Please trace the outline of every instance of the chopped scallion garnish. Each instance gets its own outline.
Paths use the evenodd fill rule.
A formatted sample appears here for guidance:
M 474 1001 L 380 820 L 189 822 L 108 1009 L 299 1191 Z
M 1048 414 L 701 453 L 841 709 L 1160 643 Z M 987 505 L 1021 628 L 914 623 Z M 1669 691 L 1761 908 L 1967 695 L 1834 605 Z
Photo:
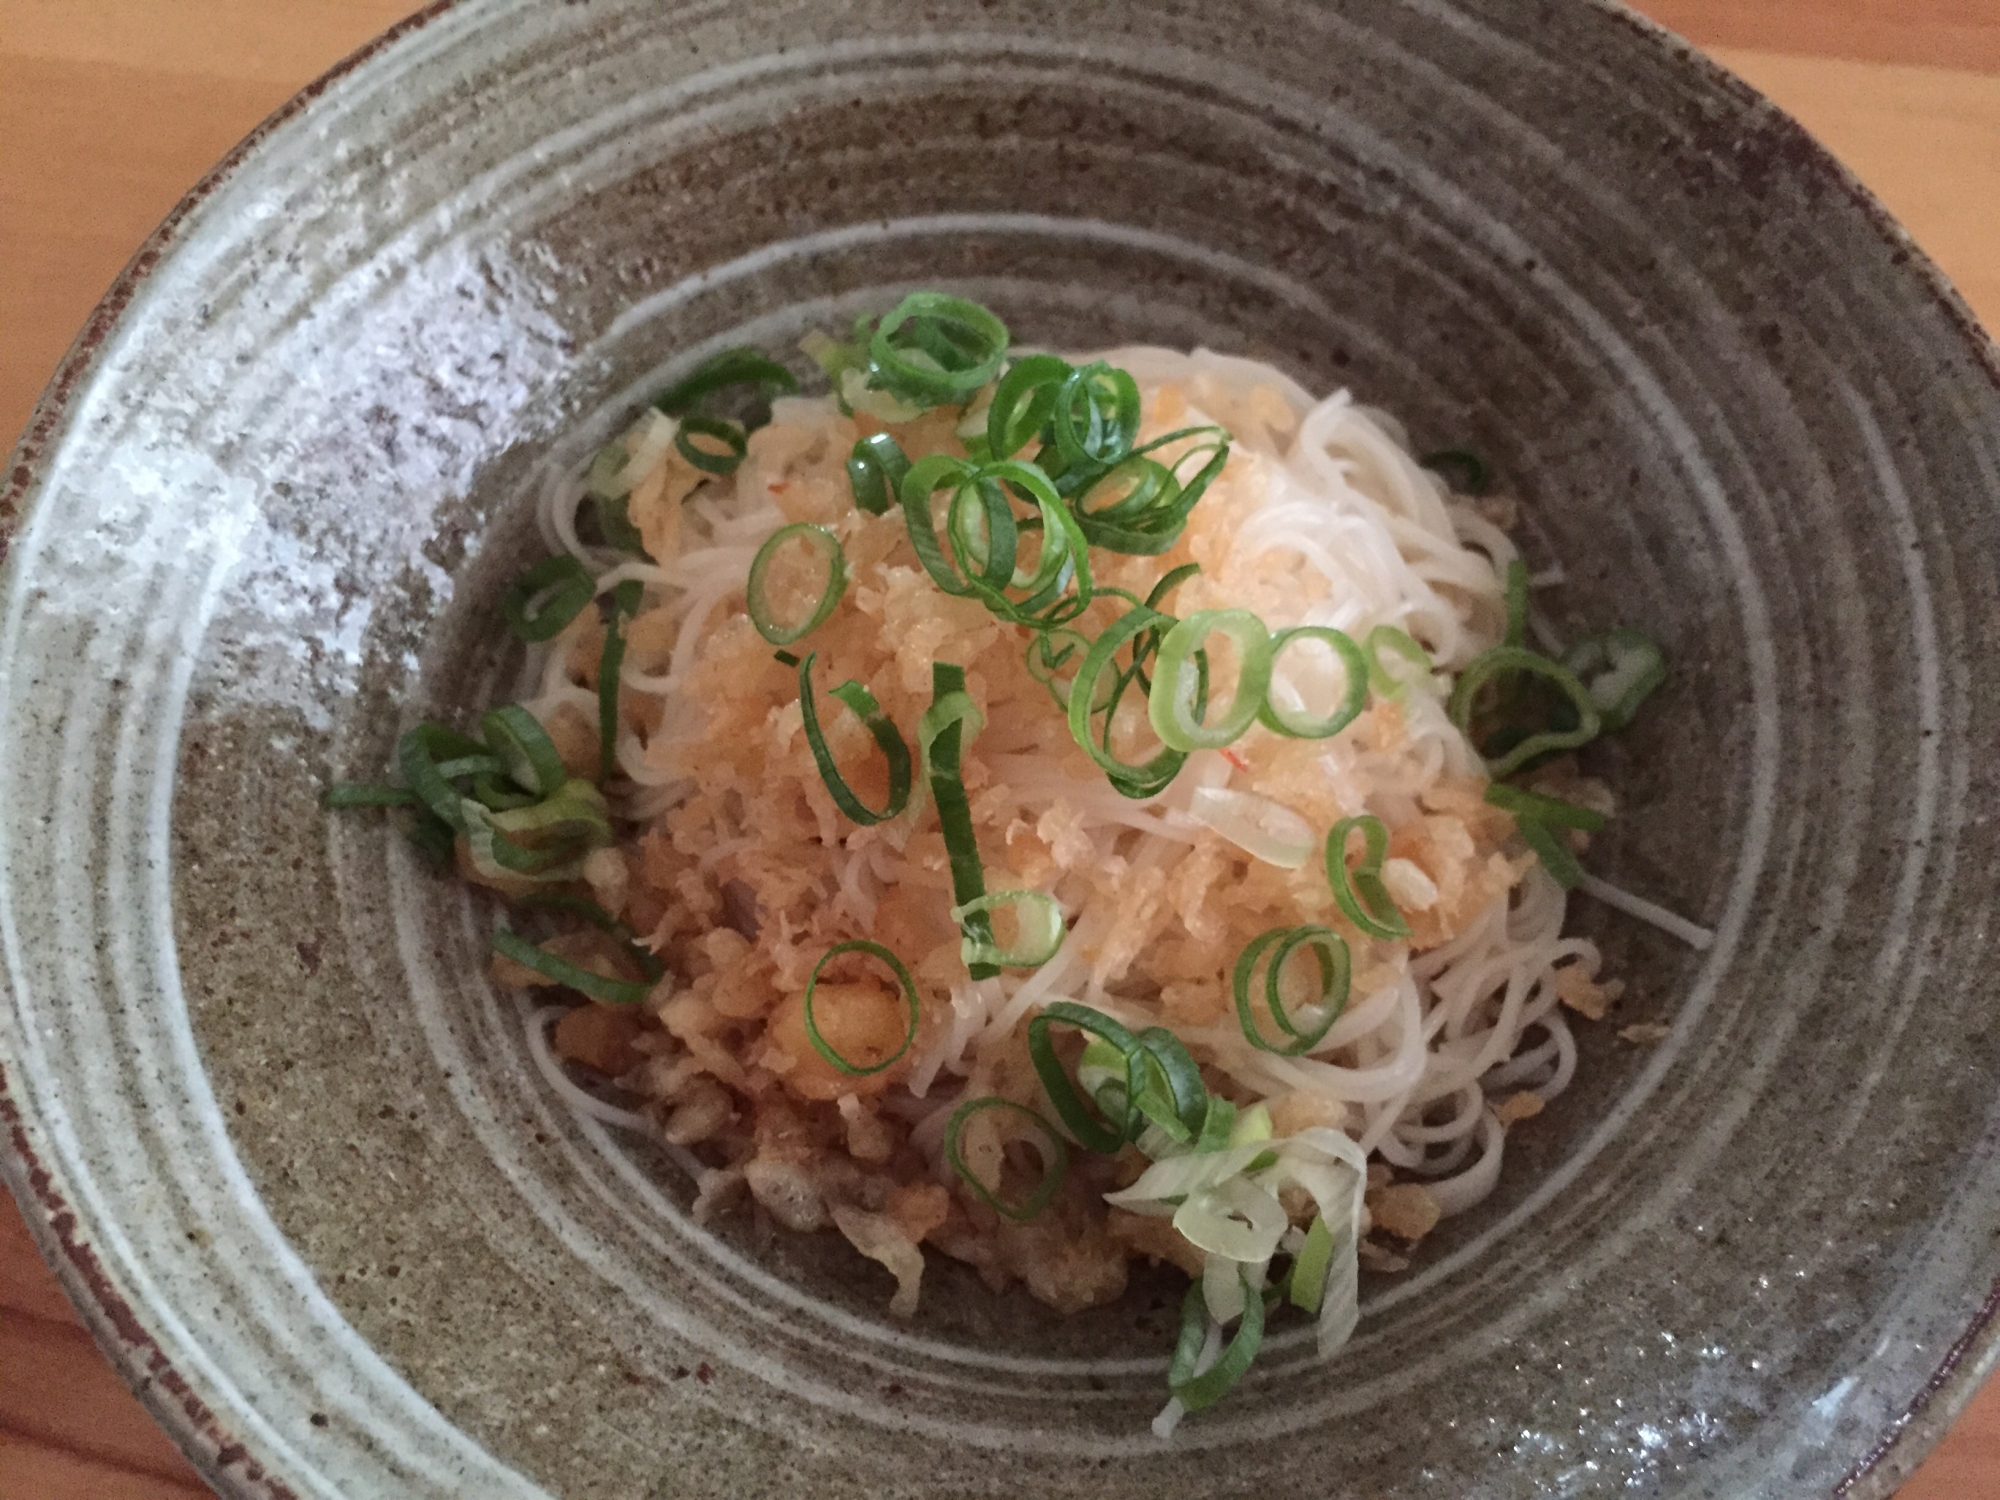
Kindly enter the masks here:
M 1200 610 L 1174 625 L 1161 640 L 1148 702 L 1149 719 L 1159 739 L 1173 750 L 1221 749 L 1237 740 L 1257 718 L 1268 693 L 1274 649 L 1269 631 L 1254 613 L 1243 609 Z M 1197 705 L 1200 694 L 1194 660 L 1212 634 L 1220 634 L 1236 646 L 1237 682 L 1229 705 L 1209 723 L 1202 722 Z
M 951 920 L 963 924 L 976 913 L 990 917 L 995 910 L 1010 907 L 1017 912 L 1018 935 L 1010 946 L 1003 947 L 991 938 L 976 941 L 968 930 L 962 941 L 962 956 L 969 969 L 975 966 L 1006 968 L 1035 968 L 1053 958 L 1065 936 L 1063 911 L 1052 895 L 1023 889 L 990 893 L 951 909 Z
M 746 608 L 752 624 L 769 643 L 782 646 L 794 643 L 823 624 L 836 607 L 848 580 L 844 551 L 837 536 L 826 527 L 799 521 L 777 528 L 762 545 L 751 563 L 746 584 Z M 792 542 L 802 542 L 823 561 L 826 580 L 812 609 L 794 626 L 777 620 L 768 592 L 768 573 L 779 553 Z
M 949 663 L 933 662 L 933 702 L 920 721 L 919 741 L 950 867 L 968 972 L 973 979 L 991 978 L 999 973 L 999 966 L 986 954 L 995 947 L 991 920 L 982 902 L 985 895 L 984 875 L 968 796 L 961 777 L 961 758 L 965 741 L 983 725 L 983 716 L 966 690 L 963 668 Z
M 1359 645 L 1344 632 L 1329 627 L 1307 626 L 1282 629 L 1271 638 L 1271 675 L 1275 677 L 1277 661 L 1286 648 L 1297 641 L 1318 641 L 1328 646 L 1342 666 L 1345 681 L 1341 698 L 1331 713 L 1322 718 L 1302 717 L 1276 704 L 1267 686 L 1265 701 L 1258 707 L 1257 720 L 1274 732 L 1291 738 L 1320 739 L 1331 737 L 1352 722 L 1365 706 L 1369 684 L 1368 663 Z
M 1239 1023 L 1246 1039 L 1257 1049 L 1285 1056 L 1300 1056 L 1319 1044 L 1345 1008 L 1350 985 L 1351 961 L 1347 943 L 1330 929 L 1315 924 L 1268 930 L 1246 946 L 1232 973 L 1232 992 Z M 1316 960 L 1318 982 L 1314 997 L 1296 1010 L 1308 1018 L 1303 1028 L 1282 1002 L 1282 971 L 1291 955 L 1303 948 Z M 1264 1004 L 1274 1024 L 1288 1041 L 1278 1042 L 1266 1037 L 1254 1013 L 1250 989 L 1260 962 L 1269 954 L 1263 966 Z
M 1382 820 L 1372 815 L 1364 814 L 1338 821 L 1329 832 L 1324 855 L 1329 883 L 1338 906 L 1351 923 L 1368 935 L 1387 940 L 1408 938 L 1411 929 L 1382 882 L 1381 871 L 1387 852 L 1388 832 Z M 1364 851 L 1360 863 L 1350 869 L 1345 855 L 1350 834 L 1361 833 Z
M 947 1162 L 981 1200 L 1006 1217 L 1022 1223 L 1034 1218 L 1045 1209 L 1062 1186 L 1069 1164 L 1068 1144 L 1040 1114 L 1022 1105 L 992 1095 L 965 1101 L 954 1112 L 945 1128 L 944 1147 Z M 962 1151 L 962 1131 L 976 1115 L 996 1110 L 1021 1117 L 1033 1124 L 1038 1132 L 1036 1147 L 1043 1160 L 1043 1171 L 1034 1189 L 1019 1202 L 1008 1202 L 1000 1196 L 998 1183 L 989 1187 L 965 1161 Z
M 886 946 L 870 940 L 851 940 L 833 945 L 814 966 L 808 978 L 803 1001 L 804 1028 L 810 1042 L 823 1058 L 845 1075 L 861 1077 L 877 1074 L 894 1065 L 908 1052 L 915 1039 L 920 1019 L 920 1002 L 913 978 L 901 960 Z M 820 976 L 829 962 L 847 953 L 863 953 L 878 959 L 892 971 L 907 1009 L 907 1029 L 901 1043 L 894 1052 L 879 1062 L 863 1065 L 843 1056 L 827 1040 L 817 1024 L 814 1006 Z
M 1600 733 L 1601 716 L 1591 694 L 1567 666 L 1521 647 L 1499 646 L 1477 656 L 1460 674 L 1448 704 L 1451 721 L 1490 761 L 1489 772 L 1497 780 L 1544 754 L 1585 745 Z M 1492 686 L 1498 699 L 1490 713 L 1482 706 L 1481 693 Z M 1474 719 L 1488 717 L 1495 721 L 1484 734 L 1474 734 Z M 1519 724 L 1516 714 L 1537 715 L 1547 727 Z M 1557 695 L 1550 703 L 1548 688 Z
M 691 414 L 681 418 L 674 440 L 676 451 L 692 466 L 706 473 L 721 476 L 733 473 L 747 453 L 748 436 L 742 425 L 731 420 L 698 414 Z M 695 442 L 697 437 L 721 444 L 720 448 Z
M 503 602 L 503 613 L 512 632 L 523 641 L 537 643 L 555 638 L 588 606 L 595 594 L 595 583 L 589 571 L 574 557 L 566 553 L 552 556 L 528 569 L 511 585 Z
M 839 811 L 856 823 L 871 827 L 899 815 L 907 807 L 912 786 L 912 759 L 906 741 L 866 687 L 850 679 L 832 690 L 831 695 L 859 717 L 884 755 L 888 771 L 888 796 L 882 810 L 871 809 L 857 797 L 837 768 L 819 722 L 811 677 L 818 653 L 810 653 L 797 664 L 802 726 L 819 772 Z
M 1547 824 L 1594 832 L 1605 827 L 1606 816 L 1591 808 L 1539 792 L 1495 782 L 1486 787 L 1485 799 L 1488 803 L 1521 818 L 1531 818 Z

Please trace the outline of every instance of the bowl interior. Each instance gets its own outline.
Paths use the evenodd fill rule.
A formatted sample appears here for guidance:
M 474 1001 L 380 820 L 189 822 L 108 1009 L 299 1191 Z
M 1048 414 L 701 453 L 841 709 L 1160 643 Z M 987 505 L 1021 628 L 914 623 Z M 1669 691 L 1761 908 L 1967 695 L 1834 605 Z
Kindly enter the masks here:
M 1994 709 L 1974 670 L 1993 648 L 2000 405 L 1983 341 L 1871 203 L 1787 121 L 1647 28 L 1593 4 L 1243 5 L 990 6 L 948 19 L 904 3 L 666 8 L 603 0 L 586 8 L 467 4 L 443 12 L 295 111 L 195 204 L 23 455 L 1 658 L 0 914 L 9 962 L 0 1038 L 17 1179 L 98 1266 L 104 1332 L 139 1373 L 157 1356 L 177 1381 L 155 1398 L 229 1492 L 626 1495 L 1248 1494 L 1797 1494 L 1831 1491 L 1920 1400 L 1942 1365 L 1991 1362 L 1980 1310 L 2000 1271 L 1999 1030 L 1989 1021 Z M 517 1008 L 482 977 L 489 911 L 425 872 L 380 824 L 319 813 L 325 781 L 376 774 L 415 717 L 470 718 L 509 669 L 497 601 L 535 547 L 532 496 L 588 453 L 660 378 L 731 342 L 780 349 L 925 284 L 988 300 L 1025 340 L 1074 349 L 1132 340 L 1249 354 L 1398 414 L 1421 447 L 1474 446 L 1522 503 L 1528 556 L 1566 578 L 1539 601 L 1563 636 L 1625 621 L 1662 639 L 1674 673 L 1635 732 L 1594 754 L 1626 809 L 1591 857 L 1606 877 L 1718 929 L 1704 954 L 1584 900 L 1574 916 L 1631 986 L 1611 1021 L 1582 1029 L 1578 1081 L 1542 1119 L 1511 1133 L 1500 1191 L 1429 1240 L 1414 1271 L 1367 1285 L 1360 1334 L 1327 1366 L 1297 1332 L 1273 1338 L 1241 1397 L 1161 1445 L 1150 1436 L 1177 1299 L 1157 1278 L 1100 1312 L 1062 1320 L 934 1259 L 915 1324 L 886 1318 L 887 1278 L 838 1243 L 689 1220 L 690 1186 L 664 1161 L 567 1113 L 528 1065 Z M 1639 1021 L 1671 1028 L 1651 1047 L 1616 1036 Z

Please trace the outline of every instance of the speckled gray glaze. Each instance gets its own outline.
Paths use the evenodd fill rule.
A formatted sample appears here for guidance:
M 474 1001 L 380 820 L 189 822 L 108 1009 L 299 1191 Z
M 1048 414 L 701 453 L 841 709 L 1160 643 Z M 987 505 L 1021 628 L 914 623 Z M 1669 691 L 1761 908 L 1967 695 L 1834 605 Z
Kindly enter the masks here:
M 100 1340 L 226 1496 L 1025 1496 L 1885 1496 L 1992 1362 L 2000 1237 L 2000 1026 L 1993 1021 L 1996 705 L 1975 667 L 1999 653 L 2000 397 L 1988 343 L 1882 211 L 1788 121 L 1659 32 L 1585 0 L 1249 0 L 1242 5 L 480 3 L 434 10 L 290 107 L 192 197 L 112 293 L 44 402 L 3 493 L 14 518 L 0 629 L 0 1110 L 6 1175 Z M 1672 1024 L 1654 1050 L 1587 1034 L 1579 1084 L 1513 1142 L 1500 1194 L 1438 1235 L 1409 1277 L 1368 1287 L 1359 1337 L 1324 1368 L 1294 1334 L 1275 1339 L 1241 1399 L 1155 1443 L 1169 1289 L 1146 1283 L 1115 1308 L 1061 1322 L 939 1265 L 914 1328 L 884 1318 L 885 1278 L 839 1245 L 691 1225 L 675 1173 L 566 1115 L 525 1065 L 514 1011 L 480 977 L 486 911 L 421 873 L 379 822 L 315 811 L 328 777 L 373 774 L 410 717 L 469 711 L 494 682 L 499 586 L 532 551 L 527 498 L 668 367 L 745 336 L 766 344 L 936 282 L 989 298 L 1032 340 L 1200 342 L 1264 357 L 1403 413 L 1422 442 L 1478 445 L 1525 501 L 1531 554 L 1566 567 L 1557 623 L 1641 621 L 1667 641 L 1676 675 L 1639 732 L 1602 753 L 1631 810 L 1593 862 L 1720 930 L 1703 956 L 1582 906 L 1633 986 L 1620 1018 Z

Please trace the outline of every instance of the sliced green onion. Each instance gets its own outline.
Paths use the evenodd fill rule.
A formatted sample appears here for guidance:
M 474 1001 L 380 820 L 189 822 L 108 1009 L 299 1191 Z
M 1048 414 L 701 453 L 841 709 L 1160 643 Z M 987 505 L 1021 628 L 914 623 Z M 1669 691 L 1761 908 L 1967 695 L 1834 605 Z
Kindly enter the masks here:
M 497 954 L 602 1003 L 614 1005 L 635 1005 L 643 1002 L 653 989 L 653 983 L 624 981 L 603 976 L 552 953 L 507 929 L 500 929 L 493 934 L 492 949 Z
M 1220 1096 L 1211 1096 L 1194 1148 L 1197 1154 L 1208 1154 L 1225 1149 L 1230 1145 L 1238 1111 L 1233 1102 Z
M 1062 668 L 1088 652 L 1091 643 L 1087 637 L 1069 627 L 1054 627 L 1030 634 L 1026 650 L 1026 664 L 1029 674 L 1047 689 L 1059 708 L 1067 709 L 1068 687 L 1060 683 L 1056 675 Z
M 595 902 L 582 897 L 556 892 L 531 894 L 518 898 L 516 904 L 525 907 L 550 910 L 576 917 L 618 939 L 630 950 L 629 955 L 648 980 L 655 982 L 665 976 L 665 967 L 654 951 L 643 943 L 629 925 L 611 915 Z
M 1316 640 L 1326 644 L 1340 661 L 1345 673 L 1344 696 L 1331 714 L 1323 718 L 1298 717 L 1273 702 L 1267 686 L 1266 699 L 1258 706 L 1257 719 L 1267 728 L 1284 736 L 1303 739 L 1321 739 L 1331 737 L 1352 722 L 1365 706 L 1369 684 L 1368 663 L 1359 645 L 1344 632 L 1328 627 L 1307 626 L 1282 629 L 1271 638 L 1271 676 L 1275 678 L 1278 656 L 1295 640 Z
M 1049 415 L 1050 432 L 1064 471 L 1083 465 L 1111 466 L 1123 460 L 1131 451 L 1140 423 L 1140 398 L 1136 383 L 1130 373 L 1099 361 L 1071 371 L 1058 390 Z
M 1059 357 L 1047 354 L 1031 354 L 1017 361 L 999 381 L 987 413 L 986 439 L 989 456 L 994 459 L 1012 458 L 1042 431 L 1056 403 L 1058 392 L 1072 373 L 1072 367 Z
M 1200 610 L 1173 626 L 1160 642 L 1157 666 L 1148 698 L 1149 718 L 1158 737 L 1173 750 L 1221 749 L 1237 740 L 1256 719 L 1268 693 L 1274 651 L 1271 636 L 1261 620 L 1247 609 Z M 1211 634 L 1219 633 L 1235 643 L 1238 656 L 1238 679 L 1230 705 L 1209 725 L 1196 718 L 1197 683 L 1188 665 Z
M 1133 1040 L 1142 1055 L 1141 1086 L 1135 1104 L 1140 1113 L 1184 1144 L 1195 1139 L 1205 1122 L 1212 1100 L 1201 1078 L 1199 1067 L 1176 1034 L 1156 1025 L 1140 1031 Z
M 629 494 L 616 497 L 591 496 L 590 501 L 594 507 L 602 540 L 607 546 L 644 557 L 649 556 L 646 551 L 642 534 L 630 520 L 629 509 Z
M 1594 832 L 1602 829 L 1606 823 L 1606 817 L 1594 809 L 1545 794 L 1496 782 L 1487 787 L 1484 798 L 1488 803 L 1521 818 L 1526 817 L 1548 824 Z
M 1428 678 L 1433 670 L 1433 663 L 1428 653 L 1409 633 L 1395 626 L 1378 625 L 1368 635 L 1366 650 L 1369 686 L 1376 695 L 1388 699 L 1399 699 L 1411 680 L 1397 676 L 1389 667 L 1385 652 L 1417 667 L 1423 678 Z
M 1666 680 L 1666 665 L 1658 644 L 1636 630 L 1620 628 L 1578 643 L 1563 657 L 1563 662 L 1585 685 L 1599 713 L 1604 732 L 1617 732 L 1628 726 L 1645 699 Z
M 685 378 L 654 398 L 652 405 L 668 416 L 679 417 L 689 412 L 710 394 L 720 390 L 741 386 L 755 386 L 761 396 L 774 391 L 790 393 L 797 390 L 797 381 L 792 372 L 755 349 L 737 347 L 724 350 L 706 360 Z
M 681 419 L 674 440 L 676 451 L 697 470 L 716 475 L 728 475 L 734 472 L 747 453 L 747 434 L 742 425 L 731 420 L 691 413 Z M 724 444 L 721 450 L 697 445 L 692 439 L 696 437 L 704 437 Z
M 1517 557 L 1507 565 L 1504 584 L 1505 624 L 1503 643 L 1508 646 L 1521 647 L 1526 643 L 1528 600 L 1528 577 L 1525 563 Z
M 642 412 L 621 436 L 606 445 L 594 458 L 587 475 L 587 493 L 596 501 L 621 500 L 651 474 L 673 445 L 677 430 L 675 423 L 657 411 L 649 409 Z
M 1156 555 L 1170 550 L 1179 538 L 1194 505 L 1225 466 L 1230 452 L 1229 435 L 1220 428 L 1193 428 L 1171 433 L 1138 448 L 1112 468 L 1086 464 L 1059 477 L 1058 491 L 1071 496 L 1077 524 L 1089 543 L 1130 555 Z M 1205 438 L 1169 465 L 1146 456 L 1163 444 L 1193 435 Z M 1207 459 L 1191 479 L 1183 482 L 1178 473 L 1187 461 L 1205 455 Z M 1084 503 L 1102 487 L 1112 490 L 1115 496 L 1092 509 Z
M 1106 746 L 1100 747 L 1090 730 L 1097 682 L 1121 647 L 1152 628 L 1173 626 L 1173 618 L 1144 606 L 1137 606 L 1099 635 L 1073 680 L 1067 706 L 1068 723 L 1074 738 L 1108 775 L 1115 789 L 1132 798 L 1154 795 L 1171 782 L 1186 762 L 1186 753 L 1167 746 L 1145 763 L 1133 764 L 1118 760 Z M 1114 692 L 1107 714 L 1106 741 L 1117 700 Z
M 1505 745 L 1505 749 L 1488 767 L 1493 778 L 1502 778 L 1531 760 L 1553 751 L 1576 748 L 1595 738 L 1601 729 L 1601 716 L 1591 694 L 1568 667 L 1524 648 L 1500 646 L 1479 655 L 1461 672 L 1449 701 L 1451 721 L 1470 739 L 1477 695 L 1495 680 L 1524 676 L 1554 686 L 1574 714 L 1574 727 L 1527 731 L 1511 726 L 1475 744 L 1484 755 Z
M 620 681 L 626 644 L 622 630 L 623 617 L 637 613 L 643 589 L 638 580 L 625 580 L 612 589 L 605 624 L 605 636 L 598 669 L 599 747 L 598 779 L 607 781 L 616 767 L 616 749 L 619 720 Z
M 1330 830 L 1326 844 L 1325 861 L 1330 887 L 1343 914 L 1362 932 L 1387 941 L 1409 937 L 1411 929 L 1382 882 L 1381 870 L 1387 853 L 1388 831 L 1380 818 L 1364 813 L 1341 821 Z M 1350 871 L 1345 858 L 1349 834 L 1359 831 L 1364 845 L 1361 862 Z
M 780 650 L 773 653 L 773 659 L 785 667 L 796 669 L 800 664 L 800 658 L 791 652 Z
M 789 645 L 818 628 L 831 614 L 845 588 L 848 579 L 844 551 L 838 537 L 828 528 L 811 523 L 797 522 L 777 528 L 760 547 L 751 564 L 746 585 L 747 611 L 754 626 L 767 641 L 775 645 Z M 824 562 L 827 578 L 821 594 L 806 619 L 794 626 L 786 626 L 775 619 L 766 587 L 767 574 L 778 553 L 791 541 L 804 541 Z
M 608 810 L 603 795 L 591 783 L 573 778 L 550 796 L 532 805 L 496 812 L 469 798 L 460 802 L 462 825 L 474 865 L 487 876 L 512 875 L 548 882 L 572 878 L 579 872 L 581 858 L 592 850 L 613 843 Z
M 503 601 L 503 612 L 511 631 L 522 640 L 535 643 L 551 640 L 573 621 L 593 599 L 596 585 L 590 574 L 576 558 L 566 553 L 552 556 L 528 569 L 511 585 Z
M 1490 477 L 1488 466 L 1478 454 L 1468 449 L 1446 449 L 1427 454 L 1419 460 L 1421 465 L 1445 475 L 1449 483 L 1450 473 L 1455 471 L 1463 475 L 1463 483 L 1455 487 L 1462 493 L 1475 497 L 1483 495 L 1489 487 Z
M 898 492 L 913 547 L 922 566 L 941 590 L 958 597 L 977 597 L 1000 618 L 1038 628 L 1067 622 L 1082 611 L 1093 597 L 1087 545 L 1073 515 L 1043 472 L 1031 464 L 1009 459 L 978 465 L 946 455 L 932 455 L 913 465 Z M 1025 575 L 1015 569 L 1020 524 L 1014 516 L 1008 490 L 1022 494 L 1037 506 L 1042 534 L 1042 552 L 1034 572 Z M 948 559 L 938 536 L 932 512 L 932 496 L 948 489 L 947 528 L 953 555 Z M 1007 588 L 1025 589 L 1029 597 L 1017 601 L 1006 595 Z
M 803 1005 L 804 1026 L 809 1040 L 820 1055 L 839 1071 L 850 1076 L 862 1077 L 879 1073 L 894 1065 L 908 1052 L 916 1037 L 920 1016 L 918 993 L 908 969 L 890 949 L 872 940 L 851 940 L 834 945 L 815 964 L 808 978 Z M 907 1008 L 908 1024 L 902 1044 L 887 1059 L 869 1066 L 858 1065 L 838 1053 L 819 1031 L 814 1014 L 814 1000 L 820 976 L 829 961 L 849 952 L 867 953 L 887 965 L 895 975 Z
M 912 760 L 907 744 L 872 694 L 859 683 L 851 680 L 834 689 L 831 694 L 859 718 L 886 758 L 889 780 L 888 799 L 879 812 L 859 800 L 837 768 L 819 722 L 811 678 L 818 653 L 810 653 L 797 664 L 803 729 L 818 769 L 836 806 L 851 820 L 864 826 L 874 826 L 900 814 L 908 804 L 912 783 Z
M 1040 1214 L 1060 1190 L 1069 1166 L 1068 1144 L 1039 1113 L 1022 1105 L 993 1095 L 965 1101 L 956 1109 L 945 1127 L 944 1148 L 948 1163 L 982 1201 L 1009 1219 L 1024 1223 Z M 1034 1190 L 1018 1203 L 1008 1203 L 982 1181 L 963 1159 L 960 1143 L 963 1128 L 975 1115 L 998 1108 L 1019 1115 L 1033 1123 L 1042 1134 L 1044 1171 Z
M 930 407 L 968 400 L 999 373 L 1010 343 L 1008 329 L 990 310 L 967 299 L 921 290 L 905 297 L 877 326 L 869 345 L 869 384 L 906 402 Z
M 1573 889 L 1582 882 L 1585 873 L 1573 852 L 1555 829 L 1534 817 L 1516 816 L 1516 827 L 1548 874 L 1564 889 Z
M 1257 1049 L 1285 1056 L 1301 1056 L 1322 1040 L 1346 1007 L 1351 979 L 1351 960 L 1346 942 L 1330 929 L 1315 924 L 1269 930 L 1247 944 L 1232 972 L 1232 992 L 1239 1023 L 1246 1040 Z M 1284 1007 L 1281 988 L 1282 970 L 1291 955 L 1303 947 L 1315 956 L 1319 978 L 1318 997 L 1307 1004 L 1319 1013 L 1303 1030 Z M 1258 965 L 1268 952 L 1263 985 L 1266 1010 L 1288 1042 L 1269 1041 L 1255 1017 L 1250 988 Z
M 1053 958 L 1065 936 L 1063 910 L 1052 895 L 1028 890 L 993 892 L 950 910 L 951 920 L 963 925 L 973 914 L 989 914 L 1002 907 L 1012 906 L 1018 909 L 1018 934 L 1012 947 L 1003 948 L 990 938 L 977 942 L 968 931 L 962 941 L 962 958 L 969 968 L 979 965 L 1001 968 L 1035 968 Z
M 406 787 L 379 783 L 335 783 L 326 788 L 320 798 L 320 806 L 327 810 L 422 805 L 422 799 L 412 790 Z
M 1323 1215 L 1315 1217 L 1308 1227 L 1304 1243 L 1294 1259 L 1287 1281 L 1287 1294 L 1291 1303 L 1310 1315 L 1317 1315 L 1322 1304 L 1331 1268 L 1333 1248 L 1332 1234 Z
M 845 466 L 856 507 L 870 514 L 883 515 L 897 501 L 903 482 L 911 467 L 910 461 L 894 437 L 884 432 L 858 439 Z
M 549 796 L 568 779 L 560 754 L 538 719 L 521 704 L 508 704 L 487 713 L 481 721 L 482 736 L 504 763 L 505 773 L 537 796 Z
M 964 740 L 983 726 L 983 716 L 966 690 L 964 668 L 950 663 L 933 662 L 933 702 L 920 721 L 919 738 L 929 785 L 951 869 L 955 906 L 965 914 L 959 919 L 969 975 L 974 980 L 995 977 L 1000 969 L 986 954 L 996 946 L 992 926 L 982 901 L 986 894 L 977 838 L 960 768 Z
M 1262 1293 L 1245 1273 L 1240 1272 L 1244 1293 L 1244 1308 L 1238 1328 L 1216 1363 L 1207 1371 L 1197 1375 L 1194 1367 L 1206 1342 L 1209 1316 L 1201 1281 L 1193 1282 L 1184 1301 L 1181 1333 L 1169 1369 L 1169 1388 L 1187 1412 L 1195 1412 L 1213 1405 L 1240 1381 L 1254 1360 L 1263 1340 L 1265 1313 Z
M 1136 1102 L 1140 1092 L 1147 1054 L 1130 1031 L 1111 1017 L 1071 1001 L 1052 1002 L 1030 1020 L 1027 1034 L 1030 1057 L 1047 1095 L 1060 1120 L 1085 1149 L 1103 1153 L 1115 1153 L 1136 1134 L 1142 1121 Z M 1113 1123 L 1103 1118 L 1086 1102 L 1062 1065 L 1049 1032 L 1054 1025 L 1065 1025 L 1106 1041 L 1125 1058 L 1124 1114 Z
M 462 795 L 440 769 L 439 758 L 488 757 L 487 746 L 443 725 L 427 722 L 418 724 L 402 736 L 397 749 L 397 763 L 404 780 L 431 813 L 457 832 L 467 831 Z

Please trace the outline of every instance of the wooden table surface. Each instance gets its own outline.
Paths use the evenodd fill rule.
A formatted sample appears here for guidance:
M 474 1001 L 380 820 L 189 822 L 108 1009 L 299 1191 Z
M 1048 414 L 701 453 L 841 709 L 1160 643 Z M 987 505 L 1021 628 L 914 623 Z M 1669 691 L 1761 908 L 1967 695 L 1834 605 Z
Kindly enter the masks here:
M 415 7 L 410 0 L 0 0 L 0 445 L 9 445 L 75 330 L 124 262 L 185 189 L 252 126 L 313 76 Z M 2000 0 L 1643 0 L 1641 7 L 1701 45 L 1797 115 L 1874 189 L 1952 277 L 1990 328 L 2000 323 Z M 0 1200 L 0 1500 L 198 1500 L 208 1492 L 100 1358 L 32 1246 L 11 1204 Z M 2000 1500 L 2000 1381 L 1993 1383 L 1902 1493 L 1902 1500 Z

